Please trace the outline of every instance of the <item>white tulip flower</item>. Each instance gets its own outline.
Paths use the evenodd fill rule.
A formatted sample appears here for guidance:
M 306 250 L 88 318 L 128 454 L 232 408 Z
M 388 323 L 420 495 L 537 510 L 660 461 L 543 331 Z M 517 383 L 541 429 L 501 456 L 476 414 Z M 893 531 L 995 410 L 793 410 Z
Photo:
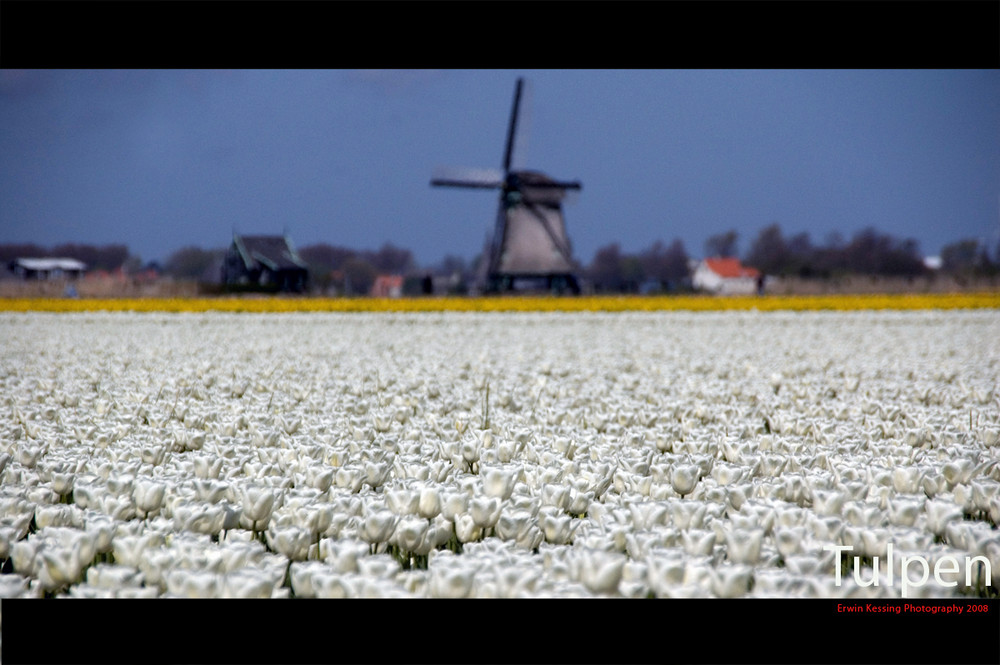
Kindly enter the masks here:
M 470 498 L 469 494 L 465 492 L 455 492 L 451 491 L 445 493 L 441 500 L 441 515 L 454 522 L 459 515 L 467 512 Z
M 270 529 L 265 533 L 268 547 L 292 561 L 305 561 L 309 555 L 309 549 L 312 542 L 312 535 L 307 529 L 291 526 L 274 529 Z
M 214 598 L 219 596 L 223 584 L 219 574 L 210 572 L 194 571 L 179 569 L 173 569 L 165 572 L 164 577 L 167 592 L 173 596 L 188 598 Z
M 421 556 L 425 555 L 430 551 L 431 547 L 427 540 L 429 525 L 427 520 L 416 516 L 400 518 L 390 541 L 397 545 L 402 551 Z
M 575 564 L 577 579 L 585 585 L 591 592 L 601 594 L 609 594 L 617 591 L 627 557 L 619 553 L 590 549 L 584 549 L 575 555 L 571 568 Z
M 135 503 L 136 512 L 144 518 L 147 518 L 155 514 L 162 506 L 167 488 L 165 483 L 158 482 L 141 478 L 136 481 L 133 487 L 132 493 L 132 497 Z
M 388 542 L 394 531 L 399 518 L 396 514 L 389 510 L 378 510 L 366 516 L 362 523 L 362 527 L 359 534 L 364 541 L 372 545 L 377 545 L 381 543 Z
M 733 598 L 747 594 L 754 569 L 749 566 L 741 565 L 724 565 L 713 569 L 711 586 L 714 594 L 721 598 Z
M 442 510 L 442 504 L 440 488 L 434 485 L 421 488 L 419 492 L 417 513 L 422 517 L 429 519 L 433 518 L 440 514 Z
M 334 481 L 337 487 L 348 489 L 353 493 L 358 493 L 365 482 L 366 478 L 364 470 L 356 467 L 347 466 L 337 468 L 334 477 Z
M 476 569 L 472 567 L 453 566 L 446 568 L 436 568 L 431 570 L 428 582 L 428 592 L 431 597 L 438 598 L 469 598 L 476 578 Z
M 671 474 L 671 485 L 674 491 L 678 493 L 681 497 L 691 493 L 694 489 L 699 479 L 700 467 L 688 464 L 675 466 Z
M 764 529 L 759 528 L 751 529 L 733 529 L 726 533 L 726 555 L 728 559 L 736 563 L 755 564 L 760 560 Z
M 570 499 L 570 486 L 552 483 L 547 483 L 541 487 L 541 500 L 543 505 L 553 506 L 563 510 L 567 510 Z
M 509 499 L 512 493 L 517 476 L 520 472 L 520 468 L 500 468 L 492 467 L 481 471 L 484 493 L 489 497 L 497 497 L 503 500 Z
M 194 489 L 195 498 L 201 501 L 209 503 L 217 503 L 223 499 L 227 494 L 230 487 L 229 483 L 210 478 L 196 478 L 191 482 Z
M 277 492 L 271 488 L 258 486 L 248 486 L 241 489 L 242 509 L 242 515 L 241 522 L 245 522 L 253 531 L 260 531 L 270 518 L 278 498 Z
M 196 456 L 192 460 L 196 477 L 203 479 L 219 479 L 223 463 L 223 457 Z
M 5 598 L 16 598 L 21 597 L 29 589 L 29 578 L 15 574 L 0 574 L 0 599 Z
M 48 591 L 53 591 L 74 584 L 82 579 L 82 571 L 90 559 L 84 560 L 83 546 L 79 543 L 72 547 L 46 546 L 39 549 L 37 556 L 37 577 L 42 586 Z
M 774 537 L 775 545 L 781 557 L 785 559 L 802 551 L 803 546 L 806 536 L 806 528 L 803 526 L 794 526 L 790 527 L 779 527 L 774 530 Z
M 934 499 L 935 500 L 928 500 L 924 505 L 927 522 L 927 527 L 930 532 L 937 536 L 943 536 L 946 528 L 949 523 L 963 518 L 963 512 L 961 508 L 951 501 Z
M 571 516 L 563 514 L 540 513 L 538 523 L 544 535 L 546 541 L 553 544 L 563 545 L 571 543 L 574 533 L 580 524 L 580 521 L 574 520 Z
M 716 535 L 715 531 L 702 529 L 688 529 L 681 532 L 681 536 L 684 548 L 689 555 L 696 556 L 707 556 L 712 554 L 716 541 Z
M 484 528 L 478 524 L 471 514 L 464 513 L 459 515 L 455 521 L 455 531 L 457 540 L 462 543 L 468 543 L 480 540 L 482 538 Z
M 248 568 L 244 568 L 224 574 L 221 579 L 222 585 L 219 596 L 223 598 L 271 598 L 274 591 L 274 584 L 272 580 L 260 571 Z
M 95 587 L 114 591 L 126 587 L 138 588 L 142 586 L 143 580 L 142 574 L 134 567 L 117 564 L 101 563 L 88 568 L 86 572 L 86 582 Z
M 499 498 L 495 497 L 474 497 L 470 500 L 469 509 L 469 513 L 472 517 L 476 525 L 484 529 L 492 528 L 496 525 L 500 515 L 502 504 Z
M 173 513 L 174 526 L 177 531 L 191 531 L 197 533 L 209 535 L 217 535 L 222 531 L 226 514 L 222 506 L 211 503 L 182 501 L 175 505 Z

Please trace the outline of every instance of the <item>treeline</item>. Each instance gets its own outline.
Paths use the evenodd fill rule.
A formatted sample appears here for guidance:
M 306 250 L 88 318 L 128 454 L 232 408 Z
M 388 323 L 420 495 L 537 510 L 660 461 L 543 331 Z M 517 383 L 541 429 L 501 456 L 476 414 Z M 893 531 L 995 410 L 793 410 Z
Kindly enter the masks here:
M 847 242 L 834 234 L 822 245 L 814 245 L 806 232 L 786 238 L 778 224 L 773 224 L 759 231 L 744 258 L 744 262 L 757 268 L 768 275 L 813 278 L 827 278 L 848 275 L 903 277 L 915 277 L 930 272 L 915 240 L 909 239 L 901 240 L 869 228 L 859 231 Z M 963 277 L 992 276 L 1000 272 L 1000 244 L 995 248 L 991 257 L 988 248 L 975 239 L 964 239 L 944 247 L 940 256 L 942 273 Z
M 333 286 L 342 293 L 355 294 L 368 293 L 379 274 L 411 275 L 421 271 L 411 251 L 386 243 L 377 250 L 359 250 L 322 243 L 302 247 L 297 250 L 300 257 L 309 265 L 311 287 L 324 291 Z M 226 249 L 209 250 L 190 246 L 175 251 L 166 259 L 162 268 L 164 273 L 179 279 L 195 279 L 206 282 L 216 282 L 220 277 L 220 268 Z M 452 269 L 464 274 L 465 266 L 463 260 L 452 257 L 427 270 Z
M 737 257 L 744 265 L 753 267 L 770 276 L 821 280 L 855 275 L 877 277 L 896 277 L 909 278 L 931 274 L 936 270 L 960 280 L 1000 276 L 1000 242 L 992 250 L 977 239 L 962 239 L 944 247 L 939 258 L 940 265 L 933 268 L 928 266 L 915 239 L 899 239 L 871 228 L 861 230 L 847 240 L 833 234 L 822 244 L 815 244 L 807 232 L 786 236 L 779 224 L 772 224 L 759 231 L 745 252 L 739 252 L 740 239 L 738 231 L 732 230 L 709 237 L 704 246 L 704 257 Z M 657 241 L 647 248 L 635 253 L 623 252 L 618 242 L 598 248 L 589 264 L 582 269 L 595 291 L 624 292 L 685 290 L 690 288 L 690 259 L 683 242 L 675 239 L 669 246 Z
M 868 227 L 846 240 L 834 234 L 821 244 L 814 243 L 808 233 L 786 235 L 777 223 L 760 230 L 744 252 L 740 253 L 740 237 L 735 229 L 714 235 L 704 243 L 704 256 L 734 257 L 770 276 L 827 279 L 851 275 L 898 277 L 915 277 L 931 273 L 915 239 L 900 239 Z M 471 283 L 479 256 L 469 261 L 451 254 L 432 266 L 419 266 L 410 250 L 386 243 L 376 250 L 360 250 L 323 243 L 301 247 L 297 252 L 309 266 L 312 286 L 324 291 L 333 286 L 342 293 L 366 294 L 379 274 L 457 276 L 462 283 Z M 638 252 L 625 252 L 617 242 L 598 248 L 589 263 L 581 266 L 581 276 L 597 292 L 673 291 L 690 289 L 691 258 L 683 242 L 677 238 L 668 244 L 658 240 Z M 0 266 L 22 257 L 66 257 L 81 260 L 92 270 L 133 272 L 144 265 L 124 244 L 94 245 L 66 243 L 48 247 L 28 243 L 0 244 Z M 963 279 L 1000 276 L 1000 243 L 991 249 L 976 239 L 961 239 L 942 248 L 939 272 Z M 218 282 L 225 250 L 188 246 L 175 251 L 156 269 L 177 279 Z

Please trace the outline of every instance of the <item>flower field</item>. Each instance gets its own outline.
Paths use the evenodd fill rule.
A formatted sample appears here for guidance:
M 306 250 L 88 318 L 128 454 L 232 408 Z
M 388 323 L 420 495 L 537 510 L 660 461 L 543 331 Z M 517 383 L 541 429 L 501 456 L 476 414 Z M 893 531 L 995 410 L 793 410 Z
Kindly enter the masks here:
M 1000 303 L 996 294 L 844 297 L 343 300 L 283 299 L 0 301 L 0 597 L 834 597 L 857 598 L 995 597 L 1000 552 Z

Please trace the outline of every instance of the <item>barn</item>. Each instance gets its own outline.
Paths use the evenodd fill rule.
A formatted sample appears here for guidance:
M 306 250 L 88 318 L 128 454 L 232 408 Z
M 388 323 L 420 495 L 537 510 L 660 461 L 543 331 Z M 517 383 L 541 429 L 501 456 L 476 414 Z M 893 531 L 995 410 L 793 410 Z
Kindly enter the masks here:
M 271 236 L 265 235 L 247 236 L 235 234 L 226 254 L 222 270 L 222 282 L 228 290 L 250 290 L 292 292 L 304 292 L 308 286 L 309 271 L 306 263 L 297 253 L 287 236 Z
M 763 276 L 757 269 L 742 265 L 738 259 L 733 257 L 715 257 L 704 259 L 698 263 L 693 272 L 692 283 L 695 289 L 723 295 L 740 294 L 751 294 L 761 291 L 763 286 Z
M 86 264 L 78 260 L 70 258 L 17 258 L 8 265 L 9 270 L 19 277 L 26 280 L 41 280 L 66 278 L 75 279 L 83 275 L 87 268 Z

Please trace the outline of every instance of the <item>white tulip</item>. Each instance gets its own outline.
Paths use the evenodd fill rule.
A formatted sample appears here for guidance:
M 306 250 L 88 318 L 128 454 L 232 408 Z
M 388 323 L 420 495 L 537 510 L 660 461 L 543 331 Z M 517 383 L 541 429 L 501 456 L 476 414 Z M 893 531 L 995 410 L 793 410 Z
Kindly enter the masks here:
M 428 591 L 430 596 L 436 598 L 469 598 L 472 591 L 476 575 L 476 569 L 471 567 L 452 566 L 447 568 L 434 568 L 429 576 Z
M 712 554 L 716 541 L 716 533 L 711 530 L 689 529 L 682 532 L 681 536 L 684 548 L 687 553 L 692 556 L 707 556 Z
M 913 526 L 916 522 L 923 508 L 924 501 L 908 500 L 900 498 L 890 499 L 887 504 L 887 509 L 889 520 L 893 525 L 900 526 Z
M 387 506 L 393 513 L 402 516 L 415 514 L 418 512 L 420 501 L 420 495 L 417 491 L 403 487 L 386 488 L 384 493 Z
M 261 530 L 270 518 L 278 498 L 277 492 L 270 488 L 258 486 L 248 486 L 241 488 L 242 510 L 242 520 L 255 531 Z
M 221 580 L 222 587 L 219 594 L 222 598 L 271 598 L 274 591 L 274 581 L 261 572 L 253 569 L 245 568 L 226 573 Z
M 806 527 L 802 526 L 795 526 L 793 527 L 779 527 L 774 530 L 774 537 L 775 545 L 781 557 L 785 559 L 801 552 L 806 535 Z
M 382 543 L 387 542 L 395 530 L 399 518 L 396 514 L 389 510 L 378 510 L 366 516 L 363 521 L 361 530 L 359 534 L 364 541 L 370 544 L 375 545 Z
M 474 497 L 470 500 L 469 509 L 469 513 L 472 517 L 476 525 L 484 529 L 492 528 L 496 525 L 500 515 L 502 504 L 499 498 L 495 497 Z
M 671 473 L 671 485 L 674 491 L 683 497 L 693 491 L 699 479 L 700 468 L 696 465 L 676 465 Z
M 269 529 L 265 534 L 268 545 L 271 549 L 293 561 L 302 561 L 308 559 L 310 546 L 312 542 L 312 535 L 307 529 L 292 526 L 275 529 Z
M 230 487 L 228 483 L 219 481 L 211 478 L 195 478 L 192 482 L 194 490 L 195 498 L 201 501 L 209 503 L 217 503 L 223 499 L 227 494 Z
M 540 515 L 538 523 L 544 535 L 545 540 L 550 543 L 559 545 L 568 544 L 572 541 L 573 535 L 581 522 L 578 520 L 574 520 L 570 515 L 545 513 Z
M 145 518 L 153 515 L 159 510 L 163 503 L 166 491 L 166 484 L 146 479 L 138 479 L 133 486 L 132 495 L 135 505 L 136 511 Z
M 578 578 L 591 592 L 601 594 L 609 594 L 616 591 L 620 582 L 626 559 L 624 555 L 617 553 L 591 549 L 584 549 L 576 554 L 574 558 Z
M 468 543 L 480 540 L 483 535 L 483 527 L 478 524 L 471 514 L 465 513 L 458 516 L 455 522 L 455 531 L 457 539 L 462 543 Z
M 963 518 L 963 513 L 961 508 L 951 501 L 934 499 L 936 500 L 928 500 L 924 505 L 927 521 L 927 527 L 930 532 L 937 536 L 943 536 L 946 528 L 949 523 Z
M 420 489 L 418 499 L 418 514 L 427 519 L 433 518 L 440 514 L 442 510 L 441 492 L 438 486 L 428 486 Z
M 468 510 L 470 495 L 464 492 L 446 492 L 442 498 L 441 515 L 454 522 L 458 516 L 464 513 Z
M 749 589 L 750 581 L 752 577 L 753 570 L 750 566 L 740 565 L 724 565 L 713 569 L 712 581 L 711 586 L 715 595 L 721 598 L 732 598 L 745 595 Z
M 193 458 L 194 471 L 197 478 L 206 479 L 219 479 L 223 463 L 223 457 L 197 456 Z
M 674 500 L 670 505 L 672 513 L 673 523 L 679 529 L 697 528 L 702 528 L 704 524 L 704 520 L 707 513 L 707 505 L 699 501 L 686 501 Z
M 726 555 L 728 559 L 736 563 L 755 564 L 760 560 L 764 531 L 761 527 L 750 529 L 733 529 L 726 533 Z
M 402 551 L 421 556 L 425 555 L 430 551 L 431 547 L 426 538 L 429 530 L 429 524 L 427 520 L 416 516 L 402 517 L 397 524 L 390 541 L 397 545 Z
M 542 486 L 541 491 L 541 496 L 542 504 L 556 507 L 565 510 L 568 508 L 570 497 L 570 487 L 563 485 L 551 483 Z
M 484 493 L 489 497 L 497 497 L 505 501 L 510 498 L 519 469 L 505 468 L 497 468 L 493 467 L 482 471 Z
M 71 547 L 49 546 L 41 547 L 37 554 L 37 577 L 42 586 L 50 592 L 73 584 L 81 580 L 83 569 L 90 559 L 85 559 L 82 544 L 78 543 Z
M 189 598 L 210 598 L 219 597 L 222 583 L 219 575 L 215 573 L 177 569 L 166 571 L 164 578 L 167 592 L 174 596 Z
M 101 563 L 88 568 L 86 572 L 86 582 L 95 587 L 114 591 L 126 587 L 138 588 L 142 586 L 143 579 L 141 574 L 136 568 L 129 566 L 114 564 Z

